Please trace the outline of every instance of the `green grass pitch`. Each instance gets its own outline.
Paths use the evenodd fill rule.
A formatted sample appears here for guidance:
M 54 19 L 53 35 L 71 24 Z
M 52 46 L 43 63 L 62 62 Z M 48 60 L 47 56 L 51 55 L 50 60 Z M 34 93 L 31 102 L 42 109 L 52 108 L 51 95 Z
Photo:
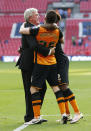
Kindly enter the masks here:
M 43 106 L 41 112 L 42 115 L 45 115 L 42 117 L 49 120 L 47 121 L 49 122 L 38 125 L 31 125 L 24 129 L 24 131 L 91 131 L 91 61 L 87 62 L 70 62 L 69 76 L 70 82 L 70 87 L 76 96 L 77 102 L 79 106 L 80 111 L 84 114 L 84 118 L 79 121 L 79 122 L 75 124 L 70 124 L 69 121 L 67 125 L 63 125 L 59 123 L 56 122 L 57 119 L 61 119 L 57 103 L 54 95 L 50 87 L 48 86 Z M 15 63 L 6 63 L 0 62 L 0 131 L 12 131 L 22 125 L 24 122 L 23 118 L 25 113 L 25 106 L 24 93 L 20 70 L 17 69 L 17 67 L 15 67 Z M 72 109 L 70 105 L 70 109 L 72 116 L 74 113 Z

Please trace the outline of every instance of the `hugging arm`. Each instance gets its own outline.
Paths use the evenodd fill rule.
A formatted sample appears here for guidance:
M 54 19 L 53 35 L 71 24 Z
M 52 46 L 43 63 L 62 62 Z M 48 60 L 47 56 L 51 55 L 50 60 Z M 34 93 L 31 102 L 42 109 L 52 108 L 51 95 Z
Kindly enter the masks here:
M 25 21 L 21 26 L 19 32 L 21 34 L 25 34 L 29 35 L 30 33 L 30 27 L 25 28 Z

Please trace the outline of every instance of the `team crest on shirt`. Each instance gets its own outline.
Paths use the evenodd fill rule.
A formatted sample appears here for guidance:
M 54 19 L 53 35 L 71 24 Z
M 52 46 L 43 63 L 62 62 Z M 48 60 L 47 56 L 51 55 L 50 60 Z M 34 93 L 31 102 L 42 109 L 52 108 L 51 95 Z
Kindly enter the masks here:
M 61 81 L 61 77 L 59 73 L 58 76 L 58 81 Z
M 33 79 L 33 76 L 31 76 L 31 83 Z

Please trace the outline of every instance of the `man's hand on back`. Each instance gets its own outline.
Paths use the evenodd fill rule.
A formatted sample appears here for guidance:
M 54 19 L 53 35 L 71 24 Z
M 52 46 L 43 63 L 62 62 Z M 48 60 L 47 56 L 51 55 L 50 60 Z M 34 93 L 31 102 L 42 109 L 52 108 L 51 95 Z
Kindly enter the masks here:
M 55 53 L 55 48 L 57 47 L 52 47 L 54 48 L 51 48 L 48 55 L 54 55 Z

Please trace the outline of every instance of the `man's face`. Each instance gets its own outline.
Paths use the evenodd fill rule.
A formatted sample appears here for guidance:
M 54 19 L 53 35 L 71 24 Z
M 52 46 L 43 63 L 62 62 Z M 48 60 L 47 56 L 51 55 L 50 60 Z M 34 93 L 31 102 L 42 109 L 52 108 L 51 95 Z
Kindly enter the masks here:
M 33 12 L 33 14 L 30 18 L 29 20 L 30 22 L 31 23 L 35 25 L 38 25 L 40 23 L 39 20 L 39 13 L 37 12 Z

